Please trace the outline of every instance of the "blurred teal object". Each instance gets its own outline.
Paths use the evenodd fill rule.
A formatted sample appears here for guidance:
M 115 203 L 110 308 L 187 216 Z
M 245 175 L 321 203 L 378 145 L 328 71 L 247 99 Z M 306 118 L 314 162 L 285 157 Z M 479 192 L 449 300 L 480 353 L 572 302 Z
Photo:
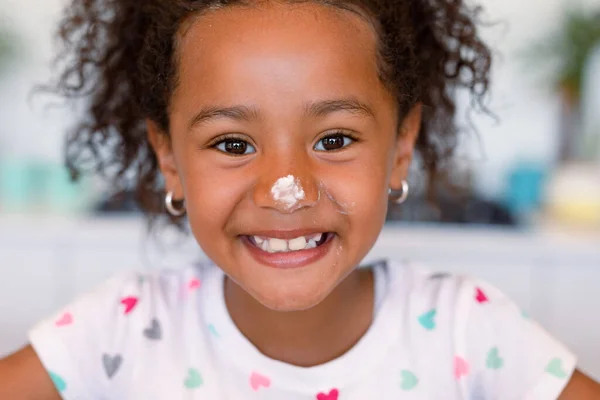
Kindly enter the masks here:
M 4 161 L 0 166 L 0 210 L 7 211 L 19 211 L 30 201 L 29 194 L 28 184 L 25 178 L 27 174 L 26 170 L 27 168 L 26 164 L 16 161 Z
M 75 184 L 70 181 L 68 174 L 63 165 L 34 160 L 13 160 L 0 163 L 0 210 L 19 213 L 38 212 L 61 213 L 76 213 L 86 209 L 88 200 L 85 182 Z
M 76 183 L 71 182 L 69 175 L 66 169 L 63 165 L 53 165 L 50 169 L 46 171 L 49 182 L 49 194 L 48 199 L 50 207 L 54 210 L 65 213 L 76 212 L 80 211 L 86 208 L 87 194 L 90 191 L 86 190 L 87 185 L 85 179 Z
M 531 163 L 520 163 L 513 168 L 509 173 L 508 178 L 508 183 L 505 195 L 506 206 L 517 215 L 524 215 L 536 210 L 542 203 L 543 199 L 544 185 L 547 173 L 545 168 L 539 164 Z

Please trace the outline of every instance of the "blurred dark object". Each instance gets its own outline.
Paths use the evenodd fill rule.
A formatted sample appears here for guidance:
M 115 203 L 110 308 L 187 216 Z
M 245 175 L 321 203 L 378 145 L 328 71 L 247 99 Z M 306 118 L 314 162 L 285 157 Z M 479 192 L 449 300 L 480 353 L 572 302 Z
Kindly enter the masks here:
M 581 10 L 570 9 L 565 11 L 565 16 L 562 26 L 557 30 L 525 50 L 525 59 L 536 75 L 544 77 L 543 85 L 553 87 L 560 96 L 562 103 L 561 139 L 559 153 L 559 161 L 563 162 L 579 159 L 583 150 L 581 141 L 580 122 L 580 116 L 582 88 L 587 62 L 591 54 L 600 43 L 600 12 L 592 13 Z M 544 76 L 544 71 L 549 72 L 549 76 Z
M 435 200 L 429 200 L 422 196 L 417 195 L 409 197 L 405 203 L 398 205 L 391 203 L 388 210 L 387 221 L 402 221 L 436 223 L 516 226 L 518 221 L 514 214 L 508 208 L 497 202 L 483 199 L 473 194 L 461 194 L 446 190 L 438 190 Z
M 107 198 L 103 200 L 93 208 L 94 213 L 102 214 L 109 213 L 124 213 L 137 214 L 141 213 L 141 209 L 137 204 L 135 200 L 134 193 L 131 191 L 122 191 L 111 195 Z
M 432 191 L 424 190 L 422 177 L 417 176 L 411 176 L 411 188 L 407 201 L 401 204 L 389 203 L 387 221 L 402 221 L 436 223 L 461 224 L 495 225 L 514 226 L 518 224 L 517 216 L 507 207 L 498 202 L 481 198 L 477 193 L 474 183 L 472 166 L 455 163 L 450 163 L 444 172 L 438 174 Z
M 432 223 L 494 225 L 515 226 L 521 221 L 504 199 L 497 201 L 486 199 L 478 194 L 475 172 L 477 166 L 470 162 L 455 156 L 447 160 L 433 178 L 433 185 L 429 185 L 419 157 L 415 159 L 408 178 L 410 188 L 407 200 L 399 206 L 390 200 L 386 221 L 403 221 Z

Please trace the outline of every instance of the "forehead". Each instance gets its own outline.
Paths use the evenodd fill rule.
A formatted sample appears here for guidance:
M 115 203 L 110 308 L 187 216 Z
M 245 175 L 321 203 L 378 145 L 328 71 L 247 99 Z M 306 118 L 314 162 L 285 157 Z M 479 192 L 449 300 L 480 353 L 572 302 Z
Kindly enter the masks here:
M 201 102 L 208 97 L 214 102 L 223 103 L 254 100 L 259 94 L 284 95 L 291 101 L 303 96 L 312 98 L 337 96 L 358 97 L 380 96 L 383 88 L 378 76 L 376 52 L 377 38 L 371 24 L 363 17 L 354 12 L 312 3 L 291 4 L 272 2 L 267 2 L 259 5 L 247 6 L 231 6 L 207 12 L 190 20 L 180 33 L 177 47 L 179 76 L 175 97 L 197 100 Z

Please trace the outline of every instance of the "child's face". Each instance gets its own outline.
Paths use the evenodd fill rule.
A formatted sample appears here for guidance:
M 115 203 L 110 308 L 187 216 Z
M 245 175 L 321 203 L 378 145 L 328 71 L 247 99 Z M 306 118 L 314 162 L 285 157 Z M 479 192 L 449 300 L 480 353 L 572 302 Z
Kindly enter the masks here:
M 319 303 L 350 273 L 372 247 L 384 223 L 389 187 L 398 188 L 406 175 L 419 125 L 420 114 L 417 106 L 405 121 L 398 136 L 396 101 L 379 80 L 376 62 L 376 37 L 370 25 L 362 18 L 352 13 L 314 4 L 291 5 L 267 3 L 254 7 L 229 7 L 197 17 L 182 28 L 178 49 L 179 59 L 178 82 L 170 108 L 170 142 L 161 139 L 153 124 L 149 124 L 151 139 L 158 156 L 168 189 L 174 191 L 176 199 L 184 197 L 192 231 L 205 253 L 245 290 L 267 307 L 279 310 L 296 310 L 309 308 Z M 253 236 L 291 239 L 302 236 L 307 240 L 317 233 L 326 233 L 317 248 L 280 253 L 268 253 L 283 243 L 271 240 L 267 251 L 258 248 Z M 278 180 L 291 174 L 305 193 L 287 202 L 275 199 L 272 190 Z

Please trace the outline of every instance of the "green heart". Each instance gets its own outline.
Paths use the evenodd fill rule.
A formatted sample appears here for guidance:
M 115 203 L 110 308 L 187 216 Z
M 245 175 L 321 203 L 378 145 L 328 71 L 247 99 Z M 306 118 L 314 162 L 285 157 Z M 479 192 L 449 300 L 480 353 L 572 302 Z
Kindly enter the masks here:
M 202 377 L 201 376 L 197 370 L 191 367 L 188 371 L 188 375 L 184 383 L 185 387 L 189 389 L 194 389 L 200 387 L 203 383 Z
M 564 371 L 562 367 L 562 363 L 560 359 L 558 358 L 553 358 L 548 364 L 545 370 L 548 373 L 560 379 L 564 379 L 567 378 L 567 372 Z
M 62 391 L 66 390 L 67 385 L 63 378 L 56 374 L 50 371 L 49 375 L 54 385 L 57 389 L 60 392 L 64 392 Z
M 410 371 L 406 370 L 402 370 L 401 373 L 402 377 L 401 384 L 401 389 L 405 391 L 409 391 L 413 389 L 417 386 L 418 382 L 418 379 L 415 374 Z
M 435 329 L 436 324 L 435 323 L 435 317 L 437 312 L 436 309 L 431 309 L 431 310 L 423 314 L 418 317 L 418 321 L 422 327 L 426 329 L 431 331 L 431 330 Z
M 499 352 L 497 347 L 494 347 L 488 352 L 487 357 L 486 364 L 487 368 L 492 369 L 498 369 L 502 368 L 504 360 L 499 356 Z

